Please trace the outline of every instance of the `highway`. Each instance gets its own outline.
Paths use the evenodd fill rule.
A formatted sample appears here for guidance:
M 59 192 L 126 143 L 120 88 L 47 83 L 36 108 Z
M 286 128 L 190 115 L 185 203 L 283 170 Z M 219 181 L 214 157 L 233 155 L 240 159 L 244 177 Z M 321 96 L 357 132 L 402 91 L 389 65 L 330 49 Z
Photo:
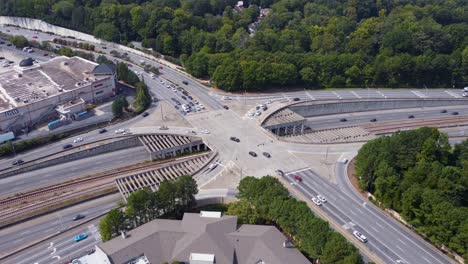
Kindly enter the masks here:
M 206 111 L 186 115 L 185 119 L 197 130 L 207 129 L 212 132 L 208 135 L 200 135 L 211 148 L 220 152 L 215 161 L 219 167 L 196 176 L 203 185 L 217 181 L 226 188 L 236 185 L 234 177 L 222 180 L 222 173 L 227 171 L 244 175 L 272 175 L 276 169 L 298 172 L 287 174 L 286 178 L 292 182 L 292 175 L 302 175 L 304 182 L 294 185 L 298 190 L 308 197 L 322 193 L 329 201 L 316 210 L 323 210 L 329 217 L 349 231 L 358 230 L 368 237 L 367 249 L 376 254 L 387 263 L 443 263 L 452 263 L 450 259 L 391 218 L 383 214 L 381 210 L 365 202 L 346 181 L 345 164 L 338 163 L 334 172 L 338 181 L 336 185 L 326 180 L 313 171 L 304 159 L 298 159 L 294 153 L 318 154 L 329 153 L 355 153 L 362 144 L 330 145 L 304 145 L 279 141 L 259 126 L 256 120 L 245 118 L 233 111 L 221 109 L 224 102 L 247 100 L 258 102 L 275 101 L 290 101 L 296 98 L 303 100 L 328 100 L 351 99 L 355 100 L 405 98 L 424 100 L 428 98 L 462 98 L 461 89 L 400 90 L 368 89 L 308 91 L 307 90 L 284 93 L 269 93 L 243 96 L 235 94 L 219 93 L 209 89 L 176 70 L 164 65 L 159 79 L 152 79 L 148 73 L 142 73 L 151 93 L 160 100 L 168 101 L 174 107 L 171 97 L 184 102 L 181 93 L 166 87 L 168 80 L 182 87 L 207 107 Z M 74 173 L 81 174 L 95 171 L 95 168 L 81 169 L 87 164 L 102 162 L 102 166 L 97 168 L 110 167 L 127 162 L 132 163 L 132 158 L 139 159 L 136 154 L 120 155 L 116 152 L 111 154 L 76 161 L 76 164 L 68 163 L 33 172 L 31 175 L 15 177 L 6 182 L 0 181 L 0 194 L 22 190 L 35 186 L 73 177 Z M 440 113 L 439 108 L 392 111 L 379 111 L 377 122 L 384 121 L 408 120 L 408 114 L 414 114 L 416 118 L 445 115 L 450 115 L 454 110 L 467 115 L 467 110 L 461 107 L 447 107 L 449 113 Z M 377 118 L 377 111 L 368 113 L 350 114 L 312 118 L 309 119 L 314 129 L 341 126 L 339 119 L 343 116 L 347 118 L 346 126 L 367 123 L 372 118 Z M 100 240 L 92 236 L 78 243 L 71 240 L 72 234 L 53 240 L 62 259 L 80 253 Z M 33 258 L 41 263 L 54 263 L 46 243 L 41 245 L 9 263 L 29 263 Z M 156 126 L 141 118 L 136 118 L 114 126 L 109 132 L 118 127 L 141 127 Z M 50 39 L 54 36 L 15 28 L 15 33 L 24 35 L 30 38 L 35 35 L 41 40 Z M 130 60 L 138 63 L 142 60 L 159 68 L 160 64 L 129 52 Z M 24 155 L 25 161 L 44 154 L 39 150 Z M 108 54 L 116 47 L 109 43 L 104 51 L 109 59 L 118 60 Z M 67 140 L 52 145 L 51 149 L 58 150 Z M 78 232 L 95 232 L 95 226 L 89 225 L 90 231 L 86 227 Z M 229 140 L 230 136 L 240 137 L 241 142 L 237 143 Z M 11 163 L 11 159 L 0 162 L 0 168 Z M 142 72 L 141 67 L 134 66 L 129 69 Z M 247 153 L 254 150 L 258 156 L 254 158 Z M 264 157 L 261 152 L 271 153 L 271 158 Z M 150 108 L 149 112 L 156 115 L 156 108 Z M 33 175 L 41 180 L 30 180 Z M 183 85 L 181 81 L 188 81 L 189 85 Z M 5 30 L 4 26 L 0 25 L 0 31 Z M 66 167 L 75 165 L 75 170 Z M 99 137 L 95 134 L 88 137 Z M 14 186 L 19 182 L 19 187 Z
M 34 219 L 0 230 L 0 251 L 3 254 L 10 252 L 16 248 L 23 245 L 46 237 L 60 232 L 64 232 L 88 220 L 101 215 L 113 208 L 117 206 L 117 202 L 122 200 L 121 194 L 114 194 L 105 197 L 86 202 L 54 212 L 54 213 L 38 217 Z M 73 219 L 78 214 L 85 215 L 85 218 L 74 222 Z
M 380 122 L 399 121 L 410 120 L 409 116 L 412 115 L 414 120 L 442 117 L 454 117 L 453 112 L 458 112 L 459 116 L 464 116 L 468 115 L 468 108 L 463 106 L 448 106 L 444 107 L 418 108 L 412 108 L 396 110 L 386 110 L 348 113 L 342 114 L 320 116 L 307 118 L 307 124 L 314 130 L 344 127 L 356 126 L 373 123 L 369 120 L 376 119 L 376 123 Z M 340 121 L 345 117 L 346 122 Z M 446 110 L 445 114 L 440 112 Z
M 414 235 L 405 228 L 390 217 L 384 214 L 368 202 L 358 198 L 348 187 L 341 184 L 337 186 L 330 183 L 315 173 L 310 169 L 302 170 L 302 171 L 287 173 L 284 177 L 296 187 L 301 193 L 310 198 L 315 197 L 320 194 L 324 196 L 328 201 L 320 206 L 315 206 L 317 210 L 321 210 L 351 233 L 355 230 L 359 231 L 367 237 L 368 241 L 365 245 L 373 252 L 380 256 L 387 263 L 408 263 L 420 264 L 447 263 L 451 263 L 450 259 L 434 250 L 431 246 Z M 345 167 L 343 163 L 337 163 L 338 170 L 341 171 L 338 178 L 343 180 Z M 294 175 L 299 175 L 303 181 L 299 183 L 294 181 Z M 356 243 L 360 243 L 356 238 Z
M 45 186 L 54 184 L 74 178 L 107 170 L 118 167 L 134 164 L 145 160 L 149 160 L 149 155 L 142 145 L 141 147 L 137 147 L 103 154 L 56 165 L 9 177 L 0 179 L 0 196 L 12 195 L 17 192 L 22 192 L 33 189 L 39 188 Z

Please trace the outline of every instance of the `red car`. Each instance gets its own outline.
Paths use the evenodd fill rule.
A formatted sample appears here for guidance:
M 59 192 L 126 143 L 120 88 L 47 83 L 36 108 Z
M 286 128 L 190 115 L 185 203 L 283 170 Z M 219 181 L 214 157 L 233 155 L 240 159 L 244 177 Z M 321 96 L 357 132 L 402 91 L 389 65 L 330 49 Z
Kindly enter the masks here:
M 159 69 L 163 69 L 162 65 L 161 67 L 160 65 Z
M 298 175 L 295 175 L 294 178 L 295 181 L 299 183 L 302 182 L 302 178 Z
M 37 39 L 38 37 L 37 36 L 33 36 L 32 38 Z
M 48 56 L 48 53 L 46 53 L 42 56 Z

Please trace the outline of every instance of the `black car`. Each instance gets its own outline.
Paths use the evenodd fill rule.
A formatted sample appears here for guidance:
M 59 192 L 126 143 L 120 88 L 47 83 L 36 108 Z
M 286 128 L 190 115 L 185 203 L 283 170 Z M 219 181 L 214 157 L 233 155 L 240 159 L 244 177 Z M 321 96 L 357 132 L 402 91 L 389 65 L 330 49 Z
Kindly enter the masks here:
M 81 214 L 77 214 L 75 217 L 74 216 L 72 220 L 74 221 L 77 221 L 81 219 L 85 218 L 85 216 Z
M 371 122 L 376 122 L 377 120 L 378 119 L 374 118 L 369 121 Z
M 95 251 L 95 249 L 90 249 L 86 251 L 86 254 L 89 255 L 93 254 Z
M 414 115 L 409 115 L 408 117 L 409 119 L 413 119 L 414 117 Z
M 189 95 L 187 97 L 191 100 L 193 100 L 193 97 Z
M 184 100 L 186 100 L 188 99 L 184 96 L 182 96 L 180 97 Z
M 107 131 L 107 129 L 103 128 L 104 129 L 100 129 L 99 132 L 101 134 L 108 132 Z
M 188 82 L 186 81 L 181 82 L 186 85 L 188 85 Z
M 5 42 L 4 41 L 0 41 L 0 44 L 5 44 Z
M 145 112 L 141 115 L 144 117 L 148 116 L 150 114 L 147 112 Z
M 284 172 L 283 171 L 278 169 L 277 171 L 276 169 L 276 173 L 280 176 L 284 176 Z
M 229 110 L 229 107 L 227 105 L 223 105 L 223 108 L 227 110 Z
M 175 109 L 179 109 L 179 106 L 175 105 L 175 107 L 174 105 Z
M 445 110 L 441 110 L 440 113 L 447 113 L 447 110 L 443 109 Z
M 73 145 L 71 144 L 67 144 L 63 146 L 63 149 L 68 149 L 73 147 Z
M 271 156 L 269 153 L 265 152 L 261 153 L 264 154 L 262 155 L 268 158 L 272 157 Z
M 240 139 L 236 137 L 230 137 L 230 140 L 237 142 L 240 142 Z
M 177 99 L 173 98 L 170 99 L 175 102 L 177 101 Z
M 12 165 L 19 165 L 23 163 L 24 163 L 24 161 L 20 159 L 14 161 L 13 160 Z
M 252 157 L 257 157 L 257 154 L 255 152 L 251 151 L 249 151 L 249 155 L 254 156 Z
M 189 102 L 190 107 L 191 106 L 194 106 L 194 103 L 193 102 Z
M 2 60 L 6 58 L 2 56 L 1 57 L 0 55 L 0 60 Z
M 12 46 L 12 44 L 10 43 L 8 43 L 7 46 Z
M 452 115 L 459 115 L 459 113 L 457 112 L 452 112 Z
M 340 122 L 346 122 L 348 120 L 346 118 L 342 118 L 341 120 L 340 118 Z
M 293 101 L 300 101 L 300 98 L 296 98 L 298 97 L 294 98 L 293 97 Z

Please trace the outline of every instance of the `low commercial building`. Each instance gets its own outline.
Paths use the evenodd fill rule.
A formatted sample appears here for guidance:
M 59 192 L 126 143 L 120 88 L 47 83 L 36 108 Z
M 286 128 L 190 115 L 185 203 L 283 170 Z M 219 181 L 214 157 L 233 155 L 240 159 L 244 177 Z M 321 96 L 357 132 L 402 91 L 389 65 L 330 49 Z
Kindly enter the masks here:
M 10 70 L 0 74 L 0 133 L 7 131 L 18 131 L 22 129 L 29 129 L 38 123 L 56 119 L 67 119 L 84 111 L 85 104 L 89 104 L 106 101 L 116 93 L 115 71 L 112 67 L 99 65 L 93 62 L 77 57 L 67 58 L 69 57 L 60 56 L 43 63 L 36 63 L 31 59 L 24 60 Z
M 185 213 L 182 220 L 173 220 L 157 219 L 134 229 L 123 235 L 97 246 L 91 263 L 102 264 L 126 264 L 143 263 L 160 264 L 166 262 L 178 261 L 183 263 L 200 264 L 281 264 L 289 263 L 300 264 L 310 263 L 286 238 L 276 227 L 260 225 L 237 225 L 237 216 L 223 216 L 218 212 L 203 212 L 199 214 Z

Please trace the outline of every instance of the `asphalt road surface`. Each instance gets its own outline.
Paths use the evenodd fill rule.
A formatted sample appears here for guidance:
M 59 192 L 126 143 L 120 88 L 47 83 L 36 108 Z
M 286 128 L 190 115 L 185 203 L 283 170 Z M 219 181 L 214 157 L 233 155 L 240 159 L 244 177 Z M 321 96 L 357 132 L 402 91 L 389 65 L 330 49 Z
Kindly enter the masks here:
M 44 168 L 5 178 L 0 180 L 0 195 L 3 196 L 38 188 L 41 187 L 72 179 L 73 178 L 128 165 L 134 164 L 145 160 L 149 160 L 149 155 L 142 145 L 141 147 L 137 147 L 103 154 L 73 161 Z
M 328 201 L 320 206 L 316 206 L 316 210 L 321 210 L 351 233 L 356 230 L 367 236 L 368 242 L 364 245 L 380 257 L 387 263 L 429 264 L 440 263 L 453 263 L 450 259 L 432 248 L 432 247 L 418 237 L 411 233 L 404 227 L 367 202 L 355 196 L 351 190 L 342 185 L 333 185 L 316 174 L 312 170 L 309 169 L 297 172 L 289 173 L 283 176 L 302 193 L 307 197 L 312 198 L 320 194 L 324 196 Z M 300 175 L 303 181 L 299 183 L 294 181 L 294 175 Z M 341 173 L 343 173 L 344 164 L 337 165 L 342 166 Z M 345 177 L 340 173 L 339 178 Z
M 457 116 L 468 115 L 468 108 L 463 106 L 446 106 L 448 107 L 426 108 L 415 108 L 396 110 L 388 110 L 376 111 L 362 112 L 348 113 L 307 118 L 307 124 L 314 130 L 344 127 L 355 126 L 372 123 L 370 120 L 376 119 L 375 123 L 381 122 L 398 121 L 403 121 L 410 120 L 408 116 L 413 115 L 414 119 L 411 120 L 418 120 L 431 118 L 450 117 L 455 117 L 452 112 L 459 112 Z M 346 118 L 347 122 L 341 122 L 341 118 Z M 446 113 L 441 113 L 442 110 L 446 110 Z
M 66 232 L 71 228 L 81 224 L 85 221 L 101 215 L 116 207 L 118 201 L 122 200 L 121 194 L 114 194 L 105 197 L 86 202 L 60 210 L 50 214 L 32 219 L 7 228 L 3 228 L 0 232 L 0 252 L 4 253 L 9 252 L 25 244 L 48 236 L 60 232 Z M 74 222 L 73 219 L 78 214 L 85 215 L 85 218 Z

